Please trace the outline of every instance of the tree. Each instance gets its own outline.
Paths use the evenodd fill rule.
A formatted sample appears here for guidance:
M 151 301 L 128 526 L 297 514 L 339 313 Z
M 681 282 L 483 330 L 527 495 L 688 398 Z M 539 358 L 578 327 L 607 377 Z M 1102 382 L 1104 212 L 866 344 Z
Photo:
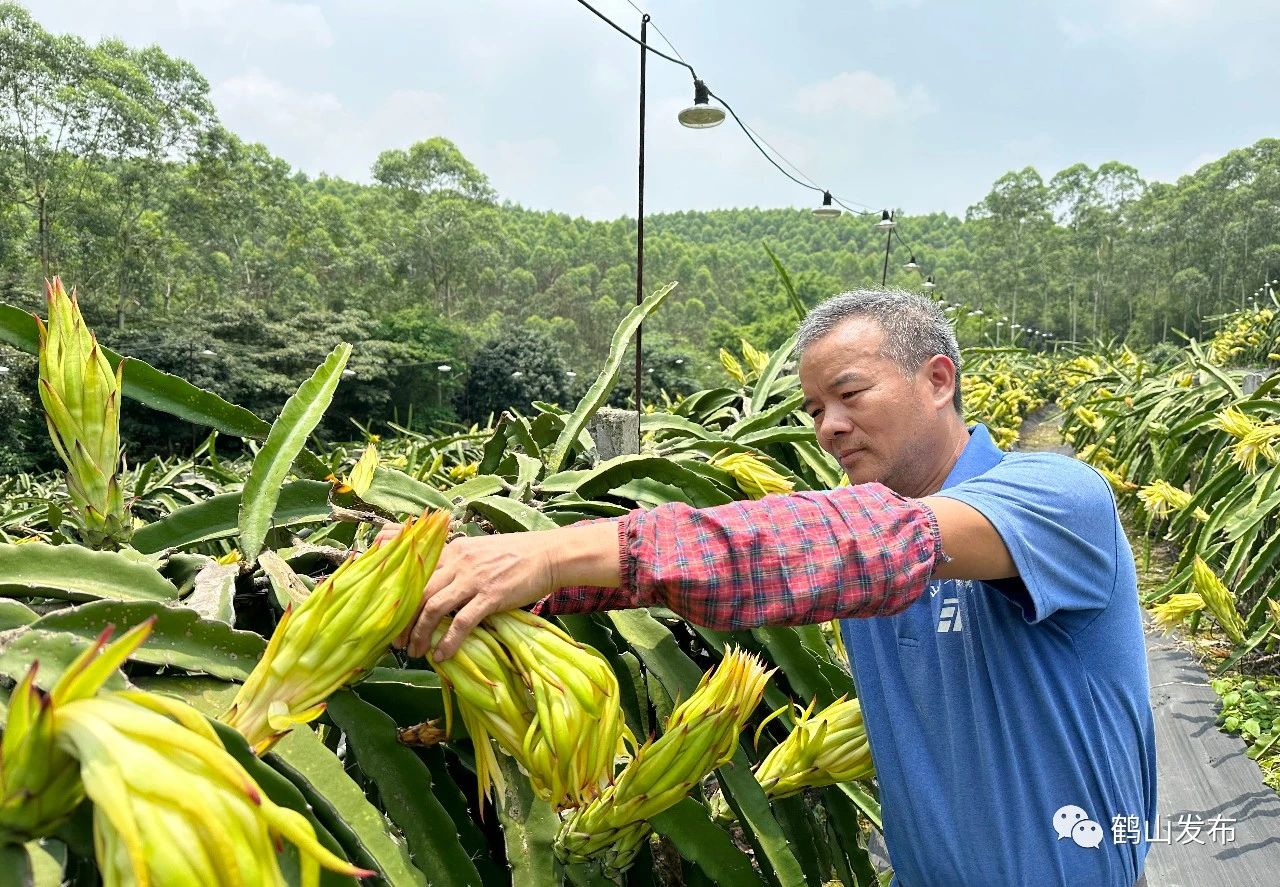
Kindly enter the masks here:
M 91 48 L 75 36 L 49 34 L 18 5 L 0 5 L 0 153 L 16 164 L 7 181 L 9 199 L 28 208 L 35 215 L 37 250 L 43 275 L 47 276 L 58 259 L 54 234 L 59 209 L 101 164 L 116 164 L 117 183 L 112 190 L 119 212 L 113 235 L 118 243 L 119 323 L 123 323 L 124 290 L 130 253 L 129 234 L 147 203 L 159 164 L 183 160 L 194 146 L 198 132 L 210 124 L 213 117 L 206 80 L 189 63 L 169 57 L 155 46 L 136 51 L 111 38 Z
M 1020 171 L 1008 173 L 998 179 L 982 202 L 969 209 L 968 219 L 977 223 L 982 238 L 981 259 L 995 283 L 995 311 L 1009 311 L 1009 323 L 1019 322 L 1019 296 L 1038 288 L 1043 294 L 1045 281 L 1043 263 L 1053 222 L 1050 210 L 1050 193 L 1039 173 L 1034 168 L 1028 167 Z
M 4 434 L 0 434 L 0 474 L 51 467 L 52 455 L 42 415 L 30 393 L 35 390 L 38 371 L 35 358 L 0 344 L 0 414 L 6 419 Z M 47 463 L 40 466 L 37 460 Z
M 487 179 L 461 152 L 451 141 L 441 136 L 416 143 L 406 150 L 395 149 L 382 152 L 375 162 L 372 172 L 374 180 L 399 192 L 409 206 L 415 206 L 427 195 L 440 192 L 450 192 L 460 197 L 487 202 L 494 200 L 495 194 Z
M 565 404 L 569 394 L 568 366 L 564 359 L 559 344 L 546 332 L 517 328 L 507 331 L 483 344 L 472 359 L 465 391 L 464 417 L 469 421 L 485 421 L 489 415 L 511 408 L 528 413 L 534 400 Z

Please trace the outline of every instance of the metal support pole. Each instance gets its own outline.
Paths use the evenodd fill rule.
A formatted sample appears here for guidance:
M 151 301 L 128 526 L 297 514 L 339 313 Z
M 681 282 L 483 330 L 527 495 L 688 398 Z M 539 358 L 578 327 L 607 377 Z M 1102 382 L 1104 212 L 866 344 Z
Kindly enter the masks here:
M 194 347 L 193 343 L 189 342 L 187 347 L 188 357 L 186 372 L 187 381 L 194 385 L 196 384 L 193 378 L 194 356 Z M 191 439 L 191 450 L 193 454 L 196 448 L 196 423 L 190 421 Z
M 886 239 L 886 246 L 884 262 L 882 274 L 882 288 L 886 286 L 887 278 L 887 268 L 889 261 L 890 253 L 890 249 L 893 233 L 892 227 L 888 232 Z
M 636 304 L 640 305 L 644 298 L 643 282 L 644 260 L 644 174 L 647 41 L 647 26 L 651 16 L 645 13 L 642 17 L 640 35 L 639 140 L 638 169 L 637 247 Z M 634 394 L 638 430 L 643 411 L 642 396 L 643 361 L 642 354 L 642 323 L 637 329 L 635 337 L 635 371 Z M 639 438 L 637 434 L 637 453 L 640 449 Z

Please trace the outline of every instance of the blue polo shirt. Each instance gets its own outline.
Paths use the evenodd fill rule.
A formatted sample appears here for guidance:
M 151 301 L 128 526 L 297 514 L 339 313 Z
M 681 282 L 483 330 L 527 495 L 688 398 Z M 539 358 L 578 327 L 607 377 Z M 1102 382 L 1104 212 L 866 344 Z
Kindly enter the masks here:
M 842 620 L 880 788 L 884 835 L 897 887 L 1055 887 L 1131 887 L 1141 873 L 1156 802 L 1154 729 L 1134 561 L 1108 483 L 1088 465 L 1070 457 L 1045 453 L 1002 453 L 983 426 L 978 424 L 939 494 L 973 506 L 998 529 L 1021 578 L 1001 581 L 933 580 L 915 603 L 895 616 Z

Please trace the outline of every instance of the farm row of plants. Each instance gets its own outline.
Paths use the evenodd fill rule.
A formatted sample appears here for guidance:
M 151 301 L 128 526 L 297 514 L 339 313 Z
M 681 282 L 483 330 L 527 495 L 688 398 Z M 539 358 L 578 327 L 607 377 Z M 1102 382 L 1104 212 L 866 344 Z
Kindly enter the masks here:
M 1195 342 L 1160 362 L 1150 361 L 1129 350 L 1073 359 L 1064 369 L 1064 434 L 1080 454 L 1108 477 L 1120 501 L 1144 526 L 1145 558 L 1153 536 L 1172 541 L 1180 552 L 1169 580 L 1146 596 L 1160 622 L 1173 625 L 1188 619 L 1193 630 L 1206 612 L 1220 627 L 1233 648 L 1223 668 L 1274 652 L 1280 639 L 1280 439 L 1280 375 L 1269 374 L 1280 359 L 1280 314 L 1274 304 L 1221 317 L 1219 332 L 1203 345 Z
M 548 528 L 675 500 L 701 506 L 843 483 L 837 465 L 815 444 L 789 351 L 722 353 L 727 383 L 644 411 L 641 453 L 601 460 L 587 425 L 612 388 L 634 329 L 672 290 L 657 291 L 617 328 L 606 367 L 576 409 L 536 403 L 534 415 L 503 414 L 494 425 L 431 438 L 411 432 L 312 453 L 311 436 L 342 377 L 349 350 L 342 345 L 301 385 L 273 425 L 187 382 L 96 346 L 73 301 L 51 287 L 49 326 L 21 312 L 0 308 L 0 337 L 41 357 L 41 390 L 54 446 L 67 466 L 61 477 L 13 475 L 0 484 L 0 672 L 12 681 L 0 764 L 0 826 L 7 874 L 41 883 L 109 883 L 345 883 L 369 870 L 387 884 L 706 883 L 871 884 L 876 876 L 864 845 L 879 821 L 872 766 L 853 686 L 835 634 L 820 626 L 717 633 L 656 608 L 545 621 L 523 613 L 491 618 L 455 659 L 436 665 L 387 649 L 411 614 L 446 536 Z M 1052 388 L 1052 367 L 1009 350 L 965 355 L 975 369 L 968 391 L 1004 439 Z M 117 422 L 131 399 L 212 429 L 193 459 L 129 465 L 120 450 Z M 216 453 L 219 434 L 247 439 L 252 457 L 226 463 Z M 423 515 L 390 545 L 368 542 L 382 525 Z M 228 820 L 221 838 L 198 824 L 209 817 Z

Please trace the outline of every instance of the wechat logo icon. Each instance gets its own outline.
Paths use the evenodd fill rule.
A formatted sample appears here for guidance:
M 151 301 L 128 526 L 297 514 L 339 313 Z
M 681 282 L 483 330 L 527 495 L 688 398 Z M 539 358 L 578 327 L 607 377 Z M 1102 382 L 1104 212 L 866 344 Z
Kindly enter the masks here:
M 1079 847 L 1096 848 L 1101 845 L 1103 838 L 1103 831 L 1098 822 L 1092 820 L 1083 808 L 1073 805 L 1067 805 L 1058 809 L 1053 816 L 1053 826 L 1060 840 L 1070 837 Z

